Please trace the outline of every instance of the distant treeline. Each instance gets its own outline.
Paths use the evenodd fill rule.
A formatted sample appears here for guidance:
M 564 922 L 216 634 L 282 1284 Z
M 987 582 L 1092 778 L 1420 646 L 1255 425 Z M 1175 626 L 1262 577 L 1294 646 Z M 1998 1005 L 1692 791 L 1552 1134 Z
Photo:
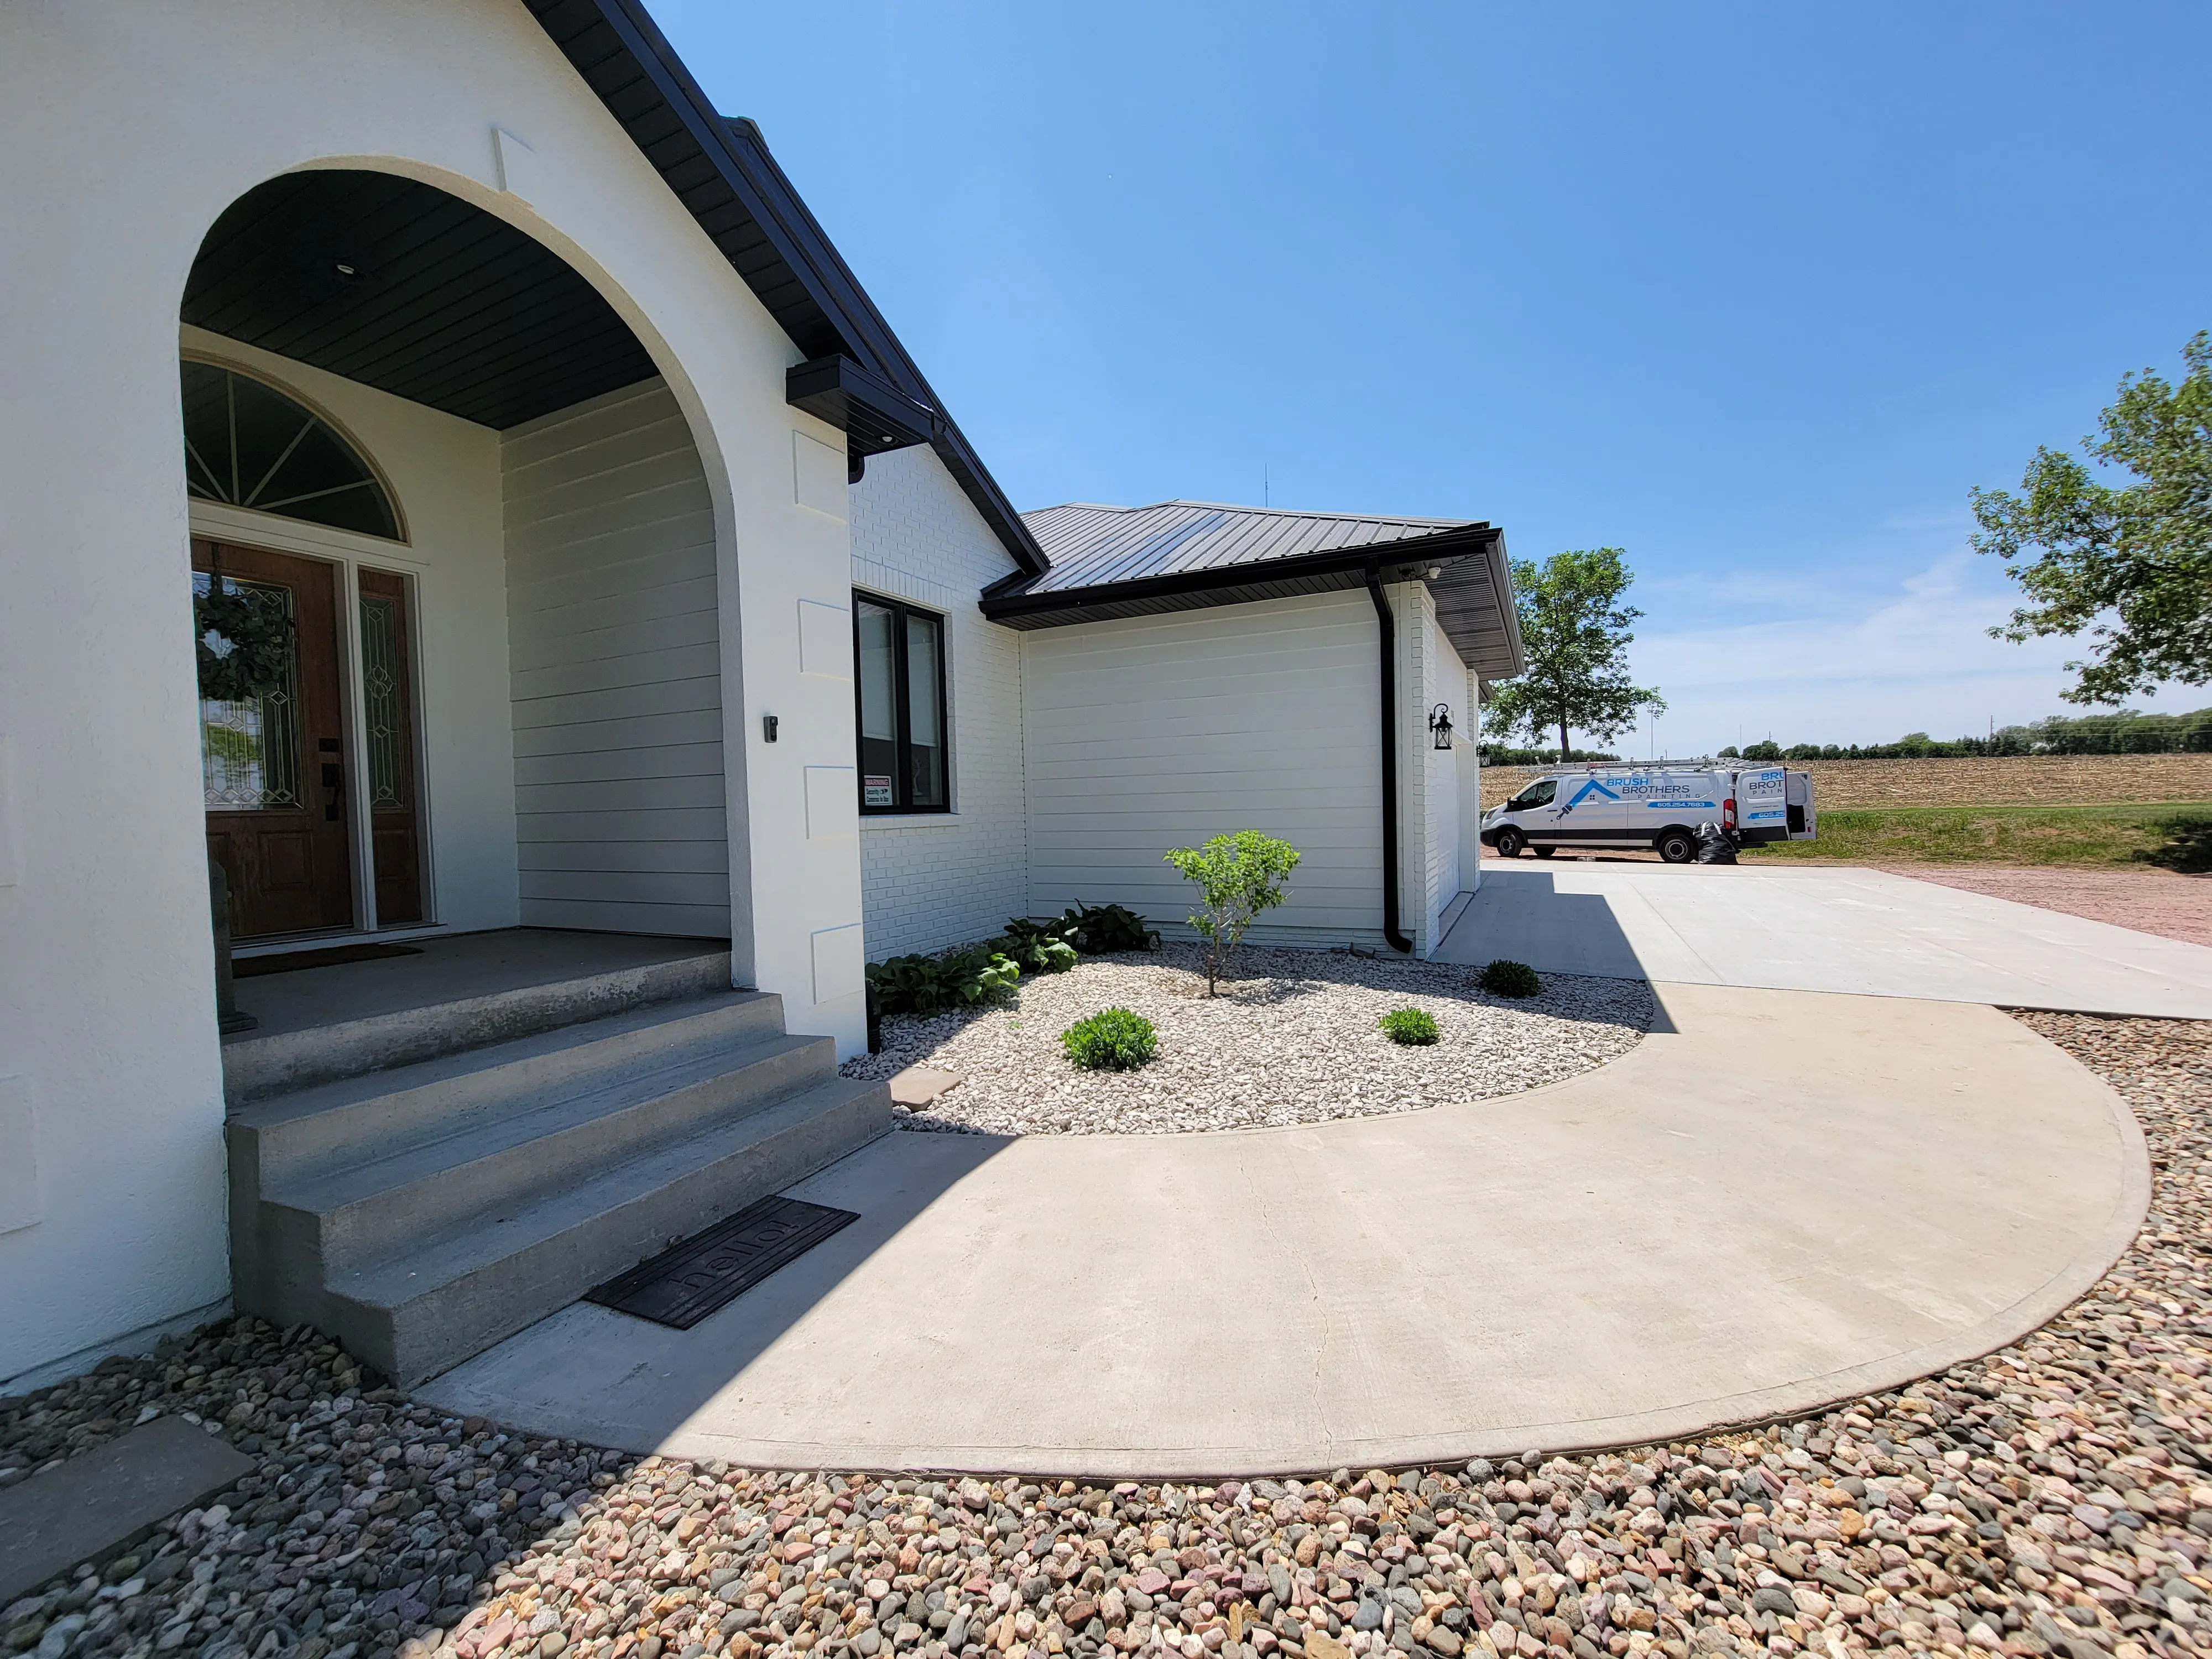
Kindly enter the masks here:
M 2076 717 L 2053 716 L 2029 724 L 2004 726 L 1988 736 L 1965 736 L 1948 741 L 1935 739 L 1924 732 L 1908 733 L 1895 743 L 1868 745 L 1802 744 L 1784 746 L 1771 739 L 1738 748 L 1733 745 L 1721 749 L 1719 757 L 1758 761 L 2179 753 L 2212 751 L 2212 708 L 2177 714 L 2150 714 L 2131 710 Z
M 1485 742 L 1480 745 L 1481 764 L 1491 766 L 1510 767 L 1540 766 L 1559 763 L 1559 752 L 1551 749 L 1518 748 Z M 1620 757 L 1613 753 L 1574 749 L 1570 751 L 1571 763 L 1618 761 Z

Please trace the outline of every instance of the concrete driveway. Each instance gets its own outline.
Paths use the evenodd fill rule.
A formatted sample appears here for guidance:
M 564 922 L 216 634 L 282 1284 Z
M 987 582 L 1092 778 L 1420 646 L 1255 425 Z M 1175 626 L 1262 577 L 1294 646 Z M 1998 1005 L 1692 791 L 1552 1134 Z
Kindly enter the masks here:
M 2067 1054 L 1996 1010 L 1952 1004 L 1662 984 L 1659 1027 L 1626 1057 L 1583 1076 L 1519 1096 L 1291 1129 L 1150 1136 L 889 1135 L 792 1190 L 861 1218 L 687 1332 L 586 1304 L 573 1305 L 415 1391 L 434 1406 L 596 1443 L 774 1467 L 955 1469 L 1130 1477 L 1300 1472 L 1683 1437 L 1890 1387 L 2018 1338 L 2087 1290 L 2134 1235 L 2148 1199 L 2143 1140 L 2118 1097 Z
M 1524 860 L 1486 862 L 1482 881 L 1439 946 L 1439 959 L 1475 964 L 1505 957 L 1544 970 L 1693 983 L 1879 995 L 2142 1016 L 2212 1018 L 2212 949 L 1875 870 L 1843 867 L 1779 869 Z

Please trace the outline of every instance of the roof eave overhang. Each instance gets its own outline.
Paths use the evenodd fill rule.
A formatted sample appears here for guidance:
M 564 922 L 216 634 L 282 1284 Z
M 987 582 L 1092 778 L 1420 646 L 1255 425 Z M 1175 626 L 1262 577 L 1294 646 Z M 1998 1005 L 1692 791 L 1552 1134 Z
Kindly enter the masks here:
M 844 357 L 933 418 L 923 437 L 1021 569 L 1042 574 L 1048 562 L 1016 512 L 775 161 L 752 123 L 729 121 L 718 113 L 639 0 L 524 0 L 534 18 L 808 361 Z
M 1059 591 L 1027 592 L 1030 578 L 1010 578 L 985 590 L 979 603 L 985 617 L 1013 629 L 1028 630 L 1349 590 L 1363 586 L 1371 568 L 1387 580 L 1424 580 L 1430 567 L 1441 571 L 1429 584 L 1438 599 L 1439 623 L 1458 654 L 1486 681 L 1511 678 L 1524 668 L 1500 531 L 1482 523 L 1401 541 L 1332 550 L 1255 563 L 1178 572 Z
M 915 402 L 885 380 L 848 357 L 837 355 L 794 365 L 787 372 L 787 402 L 845 433 L 850 454 L 861 457 L 932 442 L 936 423 L 932 411 Z

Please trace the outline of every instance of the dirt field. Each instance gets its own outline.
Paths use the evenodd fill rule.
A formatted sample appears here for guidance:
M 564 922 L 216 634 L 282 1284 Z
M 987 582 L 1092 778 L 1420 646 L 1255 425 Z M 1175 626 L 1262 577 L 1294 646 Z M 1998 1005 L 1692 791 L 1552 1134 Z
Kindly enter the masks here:
M 2212 799 L 2212 753 L 2160 755 L 1804 762 L 1784 763 L 1813 774 L 1817 803 L 1823 811 L 1880 807 L 2155 802 Z M 1485 808 L 1502 802 L 1547 768 L 1486 768 L 1481 776 Z

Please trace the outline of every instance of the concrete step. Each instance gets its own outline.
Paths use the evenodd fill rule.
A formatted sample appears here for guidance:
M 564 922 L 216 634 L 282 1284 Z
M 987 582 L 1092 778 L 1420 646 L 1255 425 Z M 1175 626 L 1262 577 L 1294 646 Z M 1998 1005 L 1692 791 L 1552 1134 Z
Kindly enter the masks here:
M 226 1123 L 233 1171 L 256 1195 L 284 1191 L 402 1152 L 414 1152 L 502 1118 L 526 1116 L 629 1077 L 727 1054 L 783 1033 L 781 1000 L 774 995 L 725 989 L 684 1001 L 637 1008 L 467 1052 L 305 1088 L 235 1109 Z
M 615 1273 L 853 1152 L 890 1129 L 888 1085 L 833 1077 L 809 1089 L 675 1144 L 652 1150 L 521 1208 L 488 1213 L 464 1231 L 330 1278 L 315 1323 L 340 1339 L 354 1352 L 407 1384 L 436 1374 L 561 1308 Z
M 732 1121 L 833 1076 L 836 1048 L 830 1039 L 778 1036 L 741 1048 L 688 1054 L 674 1063 L 641 1069 L 530 1110 L 489 1118 L 458 1133 L 295 1185 L 263 1184 L 263 1227 L 307 1246 L 331 1276 L 465 1227 L 489 1210 L 509 1211 L 590 1178 L 609 1164 Z
M 473 1049 L 622 1012 L 727 991 L 731 984 L 731 959 L 726 949 L 446 999 L 416 1006 L 226 1041 L 222 1047 L 226 1097 L 234 1107 L 276 1094 Z

